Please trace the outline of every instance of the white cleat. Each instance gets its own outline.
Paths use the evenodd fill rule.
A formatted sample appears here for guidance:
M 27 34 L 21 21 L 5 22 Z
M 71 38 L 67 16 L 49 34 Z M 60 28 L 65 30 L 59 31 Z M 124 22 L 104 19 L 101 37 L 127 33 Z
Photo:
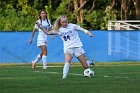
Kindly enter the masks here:
M 90 64 L 91 65 L 95 66 L 96 62 L 93 60 L 89 60 Z
M 94 65 L 95 67 L 95 62 L 93 61 L 91 61 L 90 65 Z
M 63 75 L 62 79 L 66 79 L 66 75 Z

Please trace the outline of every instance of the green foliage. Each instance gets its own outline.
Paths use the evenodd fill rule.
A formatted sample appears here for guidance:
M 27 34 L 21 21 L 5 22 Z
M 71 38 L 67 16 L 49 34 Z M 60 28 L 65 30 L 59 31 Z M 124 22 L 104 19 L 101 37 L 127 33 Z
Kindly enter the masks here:
M 18 15 L 15 10 L 16 9 L 7 9 L 4 14 L 7 15 L 5 17 L 2 15 L 0 15 L 0 19 L 1 21 L 0 22 L 1 26 L 0 24 L 0 29 L 4 31 L 11 31 L 14 30 L 12 31 L 19 30 L 17 31 L 26 30 L 31 30 L 33 27 L 35 20 L 35 18 L 31 16 L 25 16 L 19 13 Z
M 62 1 L 58 4 L 57 8 L 54 8 L 54 6 L 57 7 L 53 4 L 55 3 L 51 0 L 49 2 L 48 0 L 48 4 L 45 6 L 45 8 L 48 13 L 48 18 L 53 21 L 59 17 L 61 15 L 67 15 L 68 13 L 67 14 L 68 11 L 67 6 L 70 2 L 70 0 L 65 1 L 67 0 L 60 0 Z M 53 5 L 53 6 L 52 7 L 52 5 Z
M 5 13 L 7 15 L 5 21 L 4 19 L 5 23 L 4 29 L 8 31 L 11 30 L 15 30 L 16 28 L 16 23 L 17 25 L 16 20 L 18 20 L 17 14 L 16 14 L 14 9 L 8 9 L 10 10 L 6 10 Z
M 109 20 L 116 20 L 116 16 L 117 12 L 116 10 L 112 10 L 110 4 L 108 7 L 107 5 L 105 12 L 105 16 L 103 18 L 103 22 L 101 24 L 101 29 L 107 29 L 107 25 Z
M 1 30 L 4 29 L 5 21 L 5 17 L 0 14 L 0 21 L 1 19 L 0 24 L 1 24 L 0 27 Z
M 0 9 L 0 10 L 2 13 L 0 15 L 0 21 L 1 19 L 0 24 L 1 24 L 0 26 L 0 30 L 5 31 L 15 31 L 19 30 L 17 31 L 28 30 L 32 30 L 34 23 L 37 18 L 37 10 L 32 8 L 32 7 L 28 5 L 28 0 L 18 0 L 19 5 L 18 3 L 16 6 L 16 8 L 14 8 L 12 4 L 7 4 Z
M 87 22 L 86 25 L 87 28 L 88 26 L 88 29 L 97 29 L 98 28 L 98 24 L 97 24 L 99 19 L 98 18 L 98 12 L 97 11 L 93 11 L 93 12 L 89 14 L 85 17 L 85 21 Z
M 52 1 L 51 0 L 47 2 L 49 3 L 45 6 L 45 11 L 46 9 L 48 20 L 49 18 L 52 22 L 51 18 L 52 18 L 54 14 L 53 15 L 53 10 L 51 9 L 53 9 L 52 5 Z
M 49 19 L 50 19 L 52 23 L 61 15 L 65 15 L 68 17 L 69 21 L 69 22 L 76 23 L 77 23 L 74 7 L 74 0 L 5 0 L 7 1 L 0 0 L 0 21 L 0 30 L 3 31 L 22 30 L 32 30 L 34 23 L 37 20 L 38 16 L 38 10 L 43 9 L 45 9 L 46 10 L 48 14 L 47 15 Z M 120 18 L 120 8 L 119 6 L 115 6 L 116 9 L 111 9 L 111 0 L 96 0 L 94 7 L 91 12 L 90 10 L 93 5 L 93 0 L 87 0 L 87 2 L 83 8 L 84 12 L 84 23 L 78 25 L 84 26 L 83 27 L 91 30 L 94 29 L 107 29 L 107 26 L 108 20 L 115 20 L 118 18 Z M 131 18 L 130 16 L 129 19 L 135 19 L 134 14 L 133 15 L 131 14 Z M 134 13 L 134 9 L 130 12 L 133 13 Z M 79 4 L 78 7 L 80 6 Z M 118 0 L 117 2 L 119 2 Z M 117 9 L 119 10 L 116 10 Z

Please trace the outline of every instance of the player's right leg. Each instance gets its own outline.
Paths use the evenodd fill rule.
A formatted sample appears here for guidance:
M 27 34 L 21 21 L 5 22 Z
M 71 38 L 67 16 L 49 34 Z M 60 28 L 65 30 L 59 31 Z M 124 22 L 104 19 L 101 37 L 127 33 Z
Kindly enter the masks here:
M 64 53 L 65 59 L 65 63 L 63 69 L 63 75 L 62 79 L 65 79 L 67 77 L 69 70 L 72 58 L 72 56 L 69 52 L 65 52 L 67 53 Z
M 41 55 L 39 53 L 33 62 L 32 60 L 32 68 L 35 68 L 35 64 L 41 59 Z

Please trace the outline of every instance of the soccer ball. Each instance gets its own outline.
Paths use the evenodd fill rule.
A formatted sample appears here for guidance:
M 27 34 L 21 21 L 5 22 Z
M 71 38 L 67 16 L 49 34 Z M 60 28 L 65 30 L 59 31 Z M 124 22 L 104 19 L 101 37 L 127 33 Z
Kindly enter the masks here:
M 93 77 L 94 75 L 94 71 L 93 70 L 88 68 L 89 69 L 85 69 L 84 72 L 84 76 L 87 77 Z

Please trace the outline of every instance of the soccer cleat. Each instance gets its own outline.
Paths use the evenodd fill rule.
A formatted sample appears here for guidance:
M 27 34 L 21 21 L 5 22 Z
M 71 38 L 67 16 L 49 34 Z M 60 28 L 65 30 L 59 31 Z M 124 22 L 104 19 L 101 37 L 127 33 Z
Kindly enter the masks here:
M 31 63 L 32 63 L 32 69 L 36 68 L 35 67 L 35 64 L 33 60 Z
M 92 60 L 90 61 L 90 65 L 94 65 L 95 67 L 95 62 L 96 61 Z
M 62 79 L 66 79 L 66 75 L 63 75 Z

